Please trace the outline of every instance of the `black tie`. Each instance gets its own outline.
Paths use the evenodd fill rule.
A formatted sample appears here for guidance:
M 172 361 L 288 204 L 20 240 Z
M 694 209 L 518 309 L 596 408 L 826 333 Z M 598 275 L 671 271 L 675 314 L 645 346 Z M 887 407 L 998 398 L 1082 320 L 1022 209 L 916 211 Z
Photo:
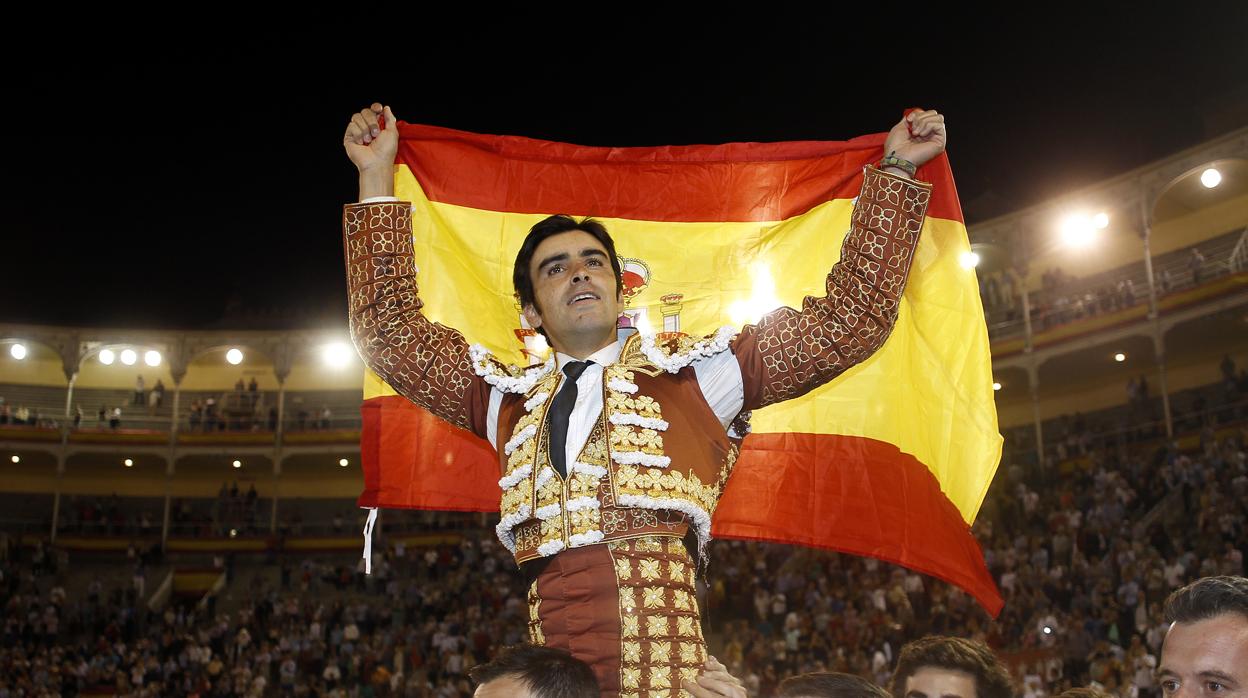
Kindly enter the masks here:
M 556 471 L 563 477 L 567 477 L 566 460 L 566 441 L 570 415 L 573 410 L 578 394 L 576 383 L 577 379 L 592 362 L 588 361 L 573 361 L 564 365 L 563 370 L 566 377 L 564 385 L 554 400 L 549 417 L 550 429 L 550 460 Z

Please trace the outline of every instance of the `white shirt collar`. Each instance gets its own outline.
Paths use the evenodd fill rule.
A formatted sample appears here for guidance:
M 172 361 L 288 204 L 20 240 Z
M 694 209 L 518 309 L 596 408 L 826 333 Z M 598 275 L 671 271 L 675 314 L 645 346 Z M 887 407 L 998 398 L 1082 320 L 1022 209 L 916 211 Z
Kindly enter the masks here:
M 604 347 L 585 359 L 591 361 L 595 364 L 601 366 L 608 366 L 616 363 L 622 350 L 622 343 L 618 340 Z M 560 352 L 556 352 L 556 369 L 562 371 L 564 365 L 569 362 L 579 360 L 575 358 Z

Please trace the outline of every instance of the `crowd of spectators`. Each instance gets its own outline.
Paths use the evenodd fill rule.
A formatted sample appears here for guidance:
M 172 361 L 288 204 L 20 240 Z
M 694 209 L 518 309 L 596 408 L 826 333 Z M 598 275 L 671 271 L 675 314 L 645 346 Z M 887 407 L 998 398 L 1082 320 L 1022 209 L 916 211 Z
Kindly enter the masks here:
M 1187 453 L 1166 441 L 1098 443 L 1078 437 L 1067 446 L 1067 462 L 1038 467 L 1003 465 L 973 529 L 1007 604 L 994 621 L 966 594 L 950 585 L 877 560 L 774 544 L 716 541 L 705 586 L 704 617 L 711 649 L 755 695 L 769 695 L 783 678 L 811 671 L 841 671 L 884 683 L 903 643 L 932 632 L 986 641 L 1011 663 L 1028 698 L 1094 683 L 1123 698 L 1158 696 L 1152 677 L 1164 628 L 1159 604 L 1171 590 L 1199 576 L 1243 573 L 1248 546 L 1248 428 L 1215 420 L 1205 422 L 1200 447 Z M 132 583 L 68 594 L 70 570 L 41 546 L 11 549 L 3 569 L 1 695 L 105 687 L 122 695 L 250 695 L 281 694 L 470 696 L 467 670 L 502 646 L 524 641 L 527 606 L 520 574 L 477 515 L 425 514 L 413 522 L 435 528 L 471 525 L 457 545 L 410 550 L 400 543 L 379 546 L 373 575 L 366 577 L 354 563 L 281 554 L 271 580 L 258 568 L 235 575 L 230 603 L 178 603 L 150 612 Z M 258 530 L 256 490 L 222 484 L 205 536 Z M 70 499 L 77 524 L 158 530 L 152 512 L 126 511 L 120 499 Z M 1228 358 L 1221 366 L 1225 383 L 1239 390 L 1234 365 Z M 333 529 L 354 530 L 359 518 L 344 510 Z M 170 512 L 176 522 L 190 508 L 183 500 Z M 1077 417 L 1069 422 L 1074 435 L 1088 430 Z
M 1031 293 L 1028 300 L 1034 331 L 1042 331 L 1063 324 L 1125 309 L 1148 302 L 1147 282 L 1140 278 L 1124 277 L 1095 284 L 1080 279 L 1056 266 L 1041 273 L 1041 289 Z M 979 278 L 981 301 L 988 314 L 990 330 L 999 325 L 1013 326 L 1022 321 L 1023 304 L 1017 280 L 1009 273 L 983 273 Z M 1159 298 L 1177 290 L 1199 286 L 1214 277 L 1223 264 L 1211 265 L 1198 247 L 1192 247 L 1185 261 L 1173 275 L 1169 266 L 1160 266 L 1155 277 L 1156 289 Z M 1224 265 L 1233 273 L 1238 270 L 1232 257 Z

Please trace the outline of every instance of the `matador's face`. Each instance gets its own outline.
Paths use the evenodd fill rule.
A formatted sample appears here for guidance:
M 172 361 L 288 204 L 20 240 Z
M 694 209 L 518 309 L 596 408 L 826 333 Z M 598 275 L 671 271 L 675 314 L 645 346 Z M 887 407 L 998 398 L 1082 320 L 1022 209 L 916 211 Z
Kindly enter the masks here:
M 530 261 L 530 271 L 536 303 L 523 309 L 531 327 L 544 329 L 553 347 L 561 352 L 566 347 L 602 347 L 614 340 L 618 319 L 623 307 L 622 293 L 617 284 L 607 250 L 595 237 L 582 231 L 576 230 L 547 237 L 538 245 Z

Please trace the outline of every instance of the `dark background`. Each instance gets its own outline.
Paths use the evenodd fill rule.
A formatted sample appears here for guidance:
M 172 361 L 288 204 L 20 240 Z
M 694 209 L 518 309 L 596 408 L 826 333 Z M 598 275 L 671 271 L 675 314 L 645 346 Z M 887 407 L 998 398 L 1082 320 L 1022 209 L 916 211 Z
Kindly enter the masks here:
M 734 18 L 733 30 L 701 25 L 670 27 L 660 18 L 635 28 L 508 28 L 414 24 L 395 18 L 391 35 L 303 38 L 292 32 L 203 40 L 64 42 L 37 56 L 7 50 L 5 234 L 0 253 L 0 322 L 175 328 L 328 327 L 344 325 L 345 301 L 339 222 L 341 204 L 355 198 L 355 176 L 339 144 L 349 115 L 375 99 L 390 104 L 401 119 L 468 130 L 615 146 L 810 139 L 839 140 L 888 129 L 909 105 L 938 109 L 948 117 L 951 161 L 969 224 L 1101 180 L 1248 123 L 1248 3 L 1012 7 L 964 17 L 947 17 L 930 4 L 890 6 L 874 16 L 845 16 L 838 20 L 800 15 Z

